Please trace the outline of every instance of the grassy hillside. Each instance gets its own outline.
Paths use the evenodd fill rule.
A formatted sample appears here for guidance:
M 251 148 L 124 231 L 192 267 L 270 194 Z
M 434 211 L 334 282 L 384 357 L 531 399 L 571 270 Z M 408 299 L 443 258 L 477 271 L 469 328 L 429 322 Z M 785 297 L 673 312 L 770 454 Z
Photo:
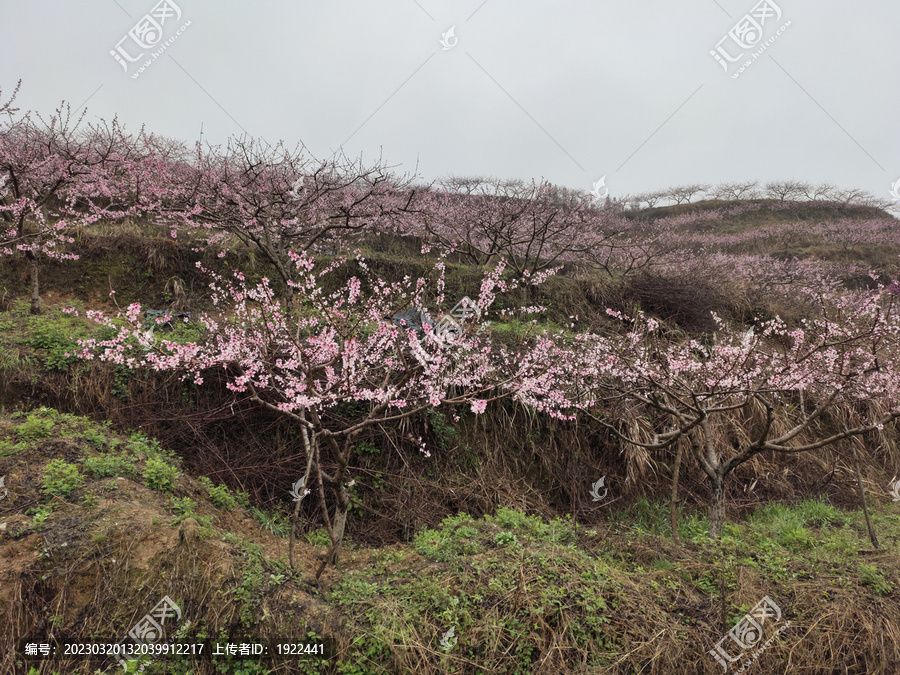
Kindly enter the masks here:
M 889 673 L 900 657 L 896 632 L 900 615 L 895 599 L 900 579 L 900 508 L 880 499 L 873 515 L 884 549 L 871 551 L 861 513 L 814 500 L 762 507 L 744 522 L 729 525 L 721 541 L 709 541 L 703 515 L 686 517 L 680 525 L 681 545 L 672 543 L 664 505 L 645 499 L 604 508 L 605 524 L 579 527 L 571 518 L 544 519 L 505 506 L 478 519 L 462 512 L 412 534 L 411 541 L 374 548 L 354 544 L 339 570 L 329 570 L 318 582 L 288 568 L 284 521 L 224 487 L 187 474 L 178 459 L 141 433 L 122 434 L 85 418 L 42 408 L 0 419 L 0 469 L 10 489 L 0 508 L 0 551 L 4 560 L 0 622 L 7 673 L 12 671 L 10 635 L 117 638 L 160 598 L 168 595 L 183 611 L 180 636 L 189 641 L 207 638 L 324 640 L 328 657 L 270 661 L 234 658 L 156 659 L 144 672 L 293 673 L 523 673 L 719 672 L 707 650 L 764 595 L 774 600 L 791 624 L 759 658 L 758 672 L 779 672 L 789 664 L 801 664 L 810 672 L 832 672 L 825 664 L 844 664 L 845 672 Z M 114 672 L 104 661 L 54 659 L 27 672 Z M 312 529 L 298 547 L 301 564 L 325 554 L 325 533 Z

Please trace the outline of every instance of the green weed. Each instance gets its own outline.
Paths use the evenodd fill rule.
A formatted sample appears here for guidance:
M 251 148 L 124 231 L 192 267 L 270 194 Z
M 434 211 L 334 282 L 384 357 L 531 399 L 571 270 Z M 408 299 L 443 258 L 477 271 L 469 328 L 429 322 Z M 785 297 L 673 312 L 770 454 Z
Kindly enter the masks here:
M 45 494 L 62 497 L 66 497 L 82 485 L 84 477 L 79 471 L 77 466 L 58 458 L 52 460 L 48 465 L 42 483 L 42 489 Z
M 54 508 L 53 504 L 48 504 L 35 508 L 26 510 L 25 515 L 33 515 L 30 527 L 33 531 L 38 531 L 51 514 Z
M 147 460 L 143 474 L 145 486 L 165 492 L 172 492 L 180 474 L 178 468 L 166 462 L 165 460 L 158 457 L 152 457 Z
M 331 541 L 326 529 L 320 528 L 308 533 L 305 535 L 307 540 L 311 545 L 319 547 L 325 547 L 330 545 Z
M 82 462 L 85 471 L 89 473 L 95 478 L 113 477 L 120 476 L 124 477 L 134 473 L 135 469 L 133 461 L 127 457 L 110 453 L 105 453 L 98 456 L 85 458 Z
M 225 509 L 229 511 L 233 510 L 236 504 L 236 500 L 229 489 L 224 485 L 214 485 L 208 477 L 202 476 L 197 480 L 205 489 L 211 502 L 217 507 Z
M 16 428 L 16 435 L 19 441 L 25 443 L 32 443 L 40 439 L 51 436 L 56 422 L 55 415 L 51 415 L 41 414 L 41 412 L 49 409 L 43 408 L 28 415 L 25 422 Z
M 868 587 L 877 594 L 883 596 L 890 595 L 893 591 L 893 587 L 891 583 L 886 580 L 881 570 L 874 566 L 863 563 L 857 564 L 857 570 L 862 584 Z

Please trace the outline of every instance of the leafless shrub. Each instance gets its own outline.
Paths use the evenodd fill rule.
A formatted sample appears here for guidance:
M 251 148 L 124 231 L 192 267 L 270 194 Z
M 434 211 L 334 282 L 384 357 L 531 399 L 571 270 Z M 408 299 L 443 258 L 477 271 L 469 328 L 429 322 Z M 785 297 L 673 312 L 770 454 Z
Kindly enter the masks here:
M 677 204 L 686 203 L 690 203 L 695 195 L 709 191 L 712 186 L 708 184 L 690 184 L 671 188 L 665 191 L 665 197 L 671 199 Z
M 715 199 L 728 200 L 755 199 L 760 197 L 759 182 L 755 180 L 754 181 L 736 182 L 728 182 L 717 185 L 712 191 L 711 194 Z
M 829 201 L 833 199 L 836 188 L 836 186 L 826 182 L 816 185 L 808 185 L 806 191 L 805 196 L 811 201 L 822 200 Z
M 810 189 L 810 186 L 805 182 L 794 180 L 783 180 L 766 183 L 765 188 L 765 193 L 767 197 L 777 199 L 782 202 L 786 201 L 795 200 L 804 197 Z

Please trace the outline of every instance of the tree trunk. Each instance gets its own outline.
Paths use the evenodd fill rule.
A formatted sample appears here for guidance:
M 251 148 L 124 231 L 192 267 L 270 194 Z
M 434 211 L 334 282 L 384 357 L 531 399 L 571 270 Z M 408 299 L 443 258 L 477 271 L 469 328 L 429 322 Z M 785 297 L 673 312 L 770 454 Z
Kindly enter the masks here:
M 302 485 L 297 488 L 305 491 L 295 497 L 296 502 L 291 521 L 291 525 L 289 549 L 289 561 L 292 569 L 296 569 L 294 553 L 295 547 L 295 534 L 301 503 L 310 483 L 310 477 L 314 464 L 318 470 L 318 465 L 314 463 L 315 456 L 313 452 L 318 450 L 318 443 L 315 431 L 310 432 L 307 428 L 301 426 L 301 432 L 304 443 L 304 448 L 307 455 L 307 461 L 306 470 L 302 479 Z M 305 410 L 300 413 L 301 420 L 306 421 L 306 413 Z
M 338 503 L 336 506 L 333 522 L 333 538 L 331 550 L 329 556 L 331 564 L 336 565 L 338 561 L 338 558 L 346 524 L 349 506 L 349 497 L 344 488 L 343 484 L 339 484 L 338 495 Z
M 343 484 L 339 482 L 337 485 L 337 494 L 338 502 L 335 508 L 330 534 L 332 543 L 328 553 L 325 559 L 320 566 L 316 576 L 317 580 L 328 565 L 336 566 L 338 562 L 342 542 L 349 508 L 350 499 Z
M 289 554 L 289 563 L 292 570 L 296 570 L 295 559 L 295 533 L 302 499 L 297 499 L 291 516 L 290 527 Z
M 724 477 L 717 470 L 713 477 L 710 477 L 713 487 L 713 494 L 710 506 L 709 524 L 709 536 L 714 539 L 720 538 L 723 532 L 725 517 L 725 502 Z
M 698 437 L 697 456 L 701 466 L 709 479 L 713 489 L 709 512 L 709 535 L 713 540 L 721 537 L 724 528 L 725 514 L 725 501 L 724 478 L 731 469 L 727 469 L 719 459 L 715 450 L 713 437 L 711 433 L 709 418 L 705 416 L 701 419 L 702 439 Z
M 41 313 L 40 302 L 39 267 L 39 259 L 36 251 L 32 250 L 26 254 L 30 261 L 31 289 L 31 301 L 30 314 L 37 315 Z
M 879 543 L 871 521 L 866 501 L 865 494 L 855 442 L 852 438 L 850 442 L 853 455 L 857 480 L 860 497 L 871 542 L 875 550 L 880 549 Z

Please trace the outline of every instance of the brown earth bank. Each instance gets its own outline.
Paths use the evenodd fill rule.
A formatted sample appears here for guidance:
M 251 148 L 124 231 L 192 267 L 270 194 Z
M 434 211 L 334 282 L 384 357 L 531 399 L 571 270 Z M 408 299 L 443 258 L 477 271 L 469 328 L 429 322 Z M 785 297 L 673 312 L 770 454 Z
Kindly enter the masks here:
M 740 657 L 728 672 L 751 659 L 766 640 L 772 640 L 753 666 L 759 672 L 894 673 L 900 656 L 900 606 L 896 601 L 900 572 L 900 507 L 879 499 L 873 513 L 882 549 L 870 548 L 861 514 L 814 500 L 759 509 L 751 519 L 730 525 L 717 543 L 706 538 L 704 517 L 692 513 L 683 518 L 679 544 L 664 533 L 665 510 L 644 500 L 623 511 L 606 510 L 608 523 L 578 527 L 571 518 L 546 519 L 503 507 L 482 519 L 459 513 L 433 528 L 418 528 L 410 543 L 373 547 L 352 543 L 340 564 L 315 580 L 312 571 L 325 551 L 321 530 L 308 529 L 298 544 L 295 570 L 289 566 L 285 533 L 241 495 L 188 475 L 178 459 L 144 434 L 123 435 L 87 419 L 44 408 L 3 418 L 0 424 L 0 467 L 7 493 L 0 503 L 0 622 L 5 672 L 58 673 L 116 672 L 114 659 L 27 661 L 14 652 L 17 640 L 118 640 L 164 597 L 180 608 L 177 638 L 190 644 L 214 637 L 238 642 L 289 641 L 322 643 L 327 659 L 157 658 L 144 673 L 335 673 L 452 672 L 715 673 L 722 668 L 708 652 L 747 615 L 759 617 L 758 603 L 767 596 L 778 610 L 769 609 L 762 636 L 743 635 L 754 648 L 742 651 L 730 638 L 721 644 L 730 657 Z

